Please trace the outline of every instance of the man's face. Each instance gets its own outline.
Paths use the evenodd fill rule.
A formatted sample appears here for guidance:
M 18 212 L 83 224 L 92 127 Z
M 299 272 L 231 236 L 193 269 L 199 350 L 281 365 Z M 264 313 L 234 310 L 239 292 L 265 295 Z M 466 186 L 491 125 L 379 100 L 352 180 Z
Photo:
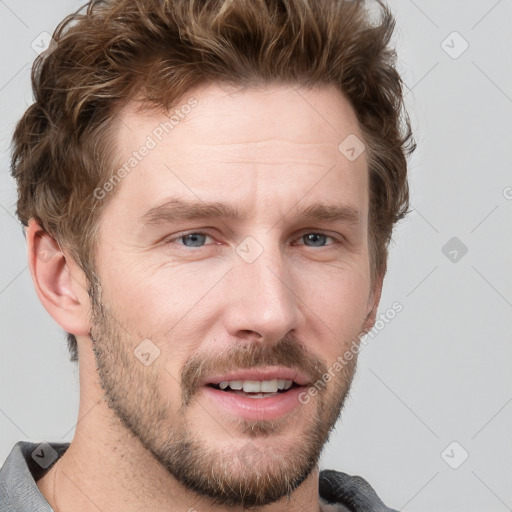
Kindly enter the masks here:
M 345 99 L 333 88 L 299 90 L 286 86 L 230 92 L 213 85 L 193 91 L 176 108 L 182 115 L 164 130 L 160 124 L 170 120 L 164 114 L 124 110 L 116 137 L 121 164 L 137 157 L 102 213 L 97 242 L 97 272 L 102 286 L 91 333 L 100 379 L 110 407 L 177 480 L 187 488 L 225 504 L 251 506 L 272 503 L 294 490 L 312 471 L 338 417 L 354 373 L 355 358 L 333 372 L 333 364 L 361 334 L 373 305 L 368 248 L 368 173 L 365 153 L 353 161 L 337 148 L 350 135 L 362 138 L 354 113 Z M 319 391 L 307 401 L 299 399 L 315 382 Z M 329 370 L 334 377 L 321 380 Z

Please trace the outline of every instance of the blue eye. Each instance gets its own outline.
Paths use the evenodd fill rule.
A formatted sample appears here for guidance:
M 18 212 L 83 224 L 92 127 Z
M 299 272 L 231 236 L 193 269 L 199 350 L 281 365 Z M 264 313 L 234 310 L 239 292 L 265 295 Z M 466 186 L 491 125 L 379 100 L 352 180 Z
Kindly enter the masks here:
M 177 240 L 183 241 L 183 245 L 190 247 L 201 247 L 205 242 L 208 235 L 201 233 L 191 233 L 184 235 L 180 236 Z
M 325 245 L 326 245 L 326 239 L 331 238 L 333 238 L 329 236 L 321 233 L 309 233 L 307 234 L 302 236 L 302 239 L 306 245 L 314 247 L 321 247 Z M 307 243 L 310 242 L 310 244 Z

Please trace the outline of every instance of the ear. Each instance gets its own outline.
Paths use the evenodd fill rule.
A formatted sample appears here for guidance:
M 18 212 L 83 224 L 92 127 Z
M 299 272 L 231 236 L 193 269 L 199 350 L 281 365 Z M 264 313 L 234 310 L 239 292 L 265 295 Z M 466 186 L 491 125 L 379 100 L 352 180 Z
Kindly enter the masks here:
M 29 266 L 36 292 L 42 304 L 55 321 L 66 331 L 77 336 L 88 336 L 90 328 L 90 322 L 89 318 L 90 304 L 85 275 L 78 265 L 71 258 L 66 256 L 57 241 L 43 229 L 35 219 L 31 219 L 26 230 Z
M 369 304 L 368 302 L 369 311 L 365 320 L 363 327 L 363 332 L 366 332 L 372 329 L 376 321 L 377 312 L 380 301 L 382 290 L 383 282 L 386 271 L 386 269 L 384 269 L 377 273 L 374 280 L 373 287 L 370 294 Z

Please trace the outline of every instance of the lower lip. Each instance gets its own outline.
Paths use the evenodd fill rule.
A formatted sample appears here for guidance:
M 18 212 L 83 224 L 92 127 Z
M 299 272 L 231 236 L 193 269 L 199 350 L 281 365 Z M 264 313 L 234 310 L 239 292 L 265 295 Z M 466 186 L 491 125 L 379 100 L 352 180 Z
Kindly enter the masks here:
M 261 421 L 277 419 L 291 412 L 302 404 L 299 400 L 299 396 L 306 388 L 302 386 L 293 388 L 285 392 L 272 396 L 261 398 L 254 398 L 248 397 L 231 392 L 224 391 L 205 385 L 202 389 L 208 399 L 217 404 L 231 413 L 249 420 L 257 420 Z

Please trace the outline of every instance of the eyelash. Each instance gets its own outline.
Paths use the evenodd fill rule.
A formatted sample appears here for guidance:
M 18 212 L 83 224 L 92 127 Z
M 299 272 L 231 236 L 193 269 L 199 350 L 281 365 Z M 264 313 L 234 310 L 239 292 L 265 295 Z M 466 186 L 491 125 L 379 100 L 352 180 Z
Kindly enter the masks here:
M 322 246 L 306 246 L 306 244 L 298 244 L 308 247 L 328 247 L 336 244 L 337 243 L 341 243 L 341 241 L 335 237 L 327 234 L 320 231 L 308 231 L 299 236 L 298 239 L 301 239 L 307 235 L 311 234 L 324 236 L 329 239 L 333 240 L 333 243 Z M 213 239 L 213 236 L 205 232 L 199 231 L 191 231 L 189 232 L 183 233 L 170 239 L 166 240 L 165 244 L 169 244 L 193 234 L 202 235 L 209 237 Z M 202 246 L 196 247 L 190 247 L 183 244 L 177 244 L 184 248 L 191 249 L 200 249 L 208 245 L 216 245 L 214 244 L 206 244 Z

